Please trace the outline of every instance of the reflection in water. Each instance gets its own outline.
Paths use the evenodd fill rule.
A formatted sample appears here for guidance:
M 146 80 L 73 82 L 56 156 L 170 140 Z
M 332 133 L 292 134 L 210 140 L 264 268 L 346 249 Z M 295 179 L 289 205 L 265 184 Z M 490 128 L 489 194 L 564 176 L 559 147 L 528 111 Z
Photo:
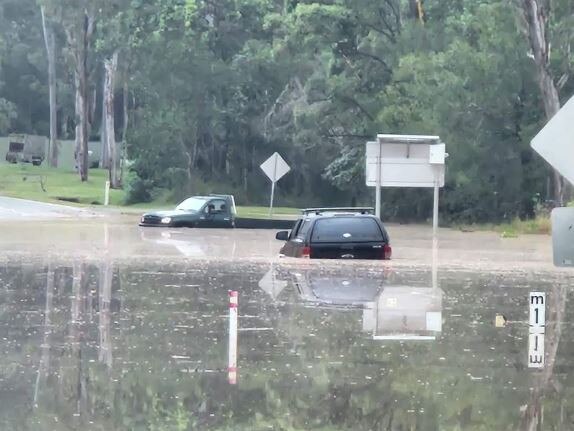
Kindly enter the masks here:
M 434 340 L 442 329 L 442 293 L 441 289 L 405 287 L 385 287 L 381 293 L 373 303 L 366 306 L 363 312 L 363 330 L 373 334 L 373 339 L 380 340 Z
M 160 228 L 152 229 L 147 228 L 141 230 L 140 235 L 144 241 L 153 243 L 159 246 L 164 246 L 173 247 L 178 250 L 181 254 L 187 257 L 205 257 L 207 254 L 207 250 L 208 244 L 204 241 L 193 241 L 183 235 L 183 232 L 179 231 L 164 230 Z
M 46 277 L 45 306 L 44 313 L 43 336 L 43 341 L 41 347 L 41 357 L 40 364 L 38 368 L 37 377 L 34 394 L 34 407 L 37 407 L 38 394 L 41 384 L 43 383 L 47 373 L 50 368 L 50 356 L 51 350 L 50 339 L 52 323 L 51 322 L 51 317 L 53 304 L 54 286 L 54 281 L 55 275 L 53 265 L 50 259 L 47 270 Z
M 70 349 L 68 366 L 72 369 L 71 378 L 69 389 L 75 402 L 75 409 L 74 416 L 79 417 L 84 417 L 87 412 L 88 393 L 86 369 L 86 365 L 83 360 L 83 356 L 85 348 L 84 341 L 84 329 L 85 307 L 88 297 L 86 293 L 87 286 L 86 267 L 86 263 L 75 261 L 73 268 L 73 278 L 71 304 L 70 339 L 69 343 Z
M 375 276 L 354 275 L 346 276 L 325 275 L 315 269 L 292 272 L 292 280 L 301 299 L 309 304 L 336 307 L 362 308 L 362 331 L 372 334 L 373 339 L 384 340 L 434 340 L 442 328 L 442 292 L 439 288 L 421 287 L 393 286 L 385 284 L 383 275 Z M 277 299 L 276 291 L 267 286 L 269 280 L 276 280 L 268 272 L 259 284 L 273 299 Z
M 319 273 L 315 270 L 309 270 L 301 272 L 294 272 L 292 275 L 292 280 L 302 300 L 313 303 L 327 304 L 337 306 L 363 306 L 376 300 L 376 299 L 383 287 L 383 279 L 374 277 L 356 276 L 326 275 Z
M 113 268 L 109 259 L 105 259 L 100 269 L 98 296 L 99 300 L 99 361 L 111 368 L 113 359 L 112 351 L 111 328 L 111 318 L 110 307 L 112 288 Z
M 315 429 L 344 430 L 467 429 L 471 430 L 536 429 L 543 419 L 543 429 L 570 429 L 574 418 L 571 361 L 574 345 L 560 331 L 572 322 L 572 310 L 566 307 L 565 289 L 569 281 L 546 276 L 496 276 L 457 272 L 440 274 L 440 290 L 430 287 L 431 272 L 407 271 L 384 275 L 380 270 L 326 267 L 311 271 L 276 268 L 275 282 L 287 282 L 267 293 L 258 284 L 270 268 L 252 264 L 221 265 L 216 263 L 155 267 L 148 264 L 123 266 L 104 258 L 96 264 L 78 261 L 69 266 L 50 264 L 43 268 L 15 263 L 0 267 L 0 354 L 0 430 L 146 430 Z M 525 367 L 527 289 L 545 291 L 550 302 L 547 311 L 547 366 L 541 374 Z M 231 387 L 228 382 L 228 290 L 238 290 L 241 298 L 238 321 L 241 342 L 237 345 L 242 377 Z M 398 334 L 436 336 L 432 343 L 372 337 Z M 508 317 L 508 326 L 496 329 L 492 323 L 497 311 Z

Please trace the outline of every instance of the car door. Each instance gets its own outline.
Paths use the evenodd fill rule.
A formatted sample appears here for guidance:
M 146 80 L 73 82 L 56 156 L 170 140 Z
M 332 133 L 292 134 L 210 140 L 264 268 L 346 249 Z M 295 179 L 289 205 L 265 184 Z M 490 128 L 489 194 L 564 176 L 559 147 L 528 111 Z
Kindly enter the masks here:
M 205 204 L 205 205 L 199 212 L 199 218 L 196 224 L 197 227 L 202 228 L 208 228 L 213 227 L 213 218 L 211 213 L 210 212 L 210 207 L 209 202 Z
M 228 228 L 232 226 L 232 222 L 231 211 L 228 201 L 223 199 L 213 200 L 214 210 L 214 222 L 216 227 L 221 228 Z
M 312 220 L 310 219 L 304 219 L 298 222 L 294 228 L 291 232 L 289 239 L 285 245 L 282 252 L 285 256 L 294 257 L 299 257 L 302 255 L 303 249 L 305 245 L 307 234 L 309 230 Z
M 225 228 L 231 226 L 231 218 L 227 203 L 227 201 L 223 199 L 214 199 L 209 201 L 205 208 L 202 223 L 203 227 L 216 228 Z
M 300 220 L 297 220 L 290 233 L 288 239 L 282 247 L 280 251 L 281 255 L 289 257 L 293 257 L 294 256 L 293 251 L 293 245 L 292 241 L 295 237 L 303 221 L 304 220 L 298 219 Z

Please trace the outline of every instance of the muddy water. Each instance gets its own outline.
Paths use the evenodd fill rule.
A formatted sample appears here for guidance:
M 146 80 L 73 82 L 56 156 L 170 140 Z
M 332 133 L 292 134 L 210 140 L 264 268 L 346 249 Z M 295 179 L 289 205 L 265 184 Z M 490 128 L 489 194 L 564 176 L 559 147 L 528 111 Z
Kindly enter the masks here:
M 550 429 L 574 429 L 573 359 L 574 347 L 569 333 L 574 320 L 569 293 L 574 278 L 572 272 L 552 270 L 535 239 L 521 239 L 522 243 L 496 243 L 482 246 L 483 263 L 444 260 L 444 254 L 473 255 L 457 240 L 459 233 L 444 232 L 435 274 L 430 270 L 427 233 L 411 228 L 397 228 L 394 237 L 398 264 L 293 262 L 274 258 L 277 248 L 269 233 L 232 231 L 142 232 L 128 224 L 77 223 L 59 229 L 46 225 L 1 232 L 0 305 L 0 430 L 337 430 Z M 547 293 L 544 368 L 529 368 L 529 294 L 532 290 Z M 229 289 L 239 291 L 236 382 L 229 378 Z M 525 253 L 529 262 L 521 266 L 509 262 L 518 262 Z M 412 261 L 404 250 L 414 249 Z
M 263 262 L 277 259 L 282 242 L 275 240 L 275 230 L 213 230 L 153 228 L 141 228 L 137 226 L 138 217 L 116 215 L 72 220 L 21 222 L 16 220 L 6 221 L 0 225 L 0 248 L 11 253 L 10 255 L 32 258 L 49 255 L 59 259 L 73 258 L 96 259 L 105 254 L 115 260 L 128 263 L 137 259 L 170 262 L 186 262 L 192 260 L 247 260 Z M 472 268 L 478 270 L 526 270 L 533 271 L 546 270 L 553 271 L 551 249 L 551 240 L 550 236 L 525 235 L 518 238 L 502 239 L 499 234 L 486 232 L 465 233 L 441 228 L 439 235 L 437 263 L 444 267 Z M 389 225 L 388 229 L 393 247 L 393 260 L 390 265 L 397 267 L 431 264 L 433 244 L 430 227 Z

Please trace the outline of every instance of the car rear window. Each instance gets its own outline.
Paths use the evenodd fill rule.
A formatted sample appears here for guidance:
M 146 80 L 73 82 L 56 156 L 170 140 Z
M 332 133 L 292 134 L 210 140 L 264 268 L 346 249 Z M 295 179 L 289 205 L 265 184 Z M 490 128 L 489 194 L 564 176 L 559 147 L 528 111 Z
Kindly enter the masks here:
M 311 238 L 311 242 L 339 242 L 343 241 L 347 242 L 366 241 L 384 241 L 382 232 L 376 220 L 372 218 L 362 217 L 333 217 L 319 220 L 316 221 Z

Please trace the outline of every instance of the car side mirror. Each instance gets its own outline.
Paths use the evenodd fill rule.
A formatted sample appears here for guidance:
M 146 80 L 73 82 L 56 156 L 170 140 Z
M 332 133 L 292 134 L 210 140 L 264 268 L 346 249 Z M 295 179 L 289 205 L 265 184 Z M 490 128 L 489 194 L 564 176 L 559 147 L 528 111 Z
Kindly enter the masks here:
M 277 240 L 283 241 L 287 241 L 289 238 L 289 231 L 279 231 L 281 232 L 277 232 L 276 237 Z

